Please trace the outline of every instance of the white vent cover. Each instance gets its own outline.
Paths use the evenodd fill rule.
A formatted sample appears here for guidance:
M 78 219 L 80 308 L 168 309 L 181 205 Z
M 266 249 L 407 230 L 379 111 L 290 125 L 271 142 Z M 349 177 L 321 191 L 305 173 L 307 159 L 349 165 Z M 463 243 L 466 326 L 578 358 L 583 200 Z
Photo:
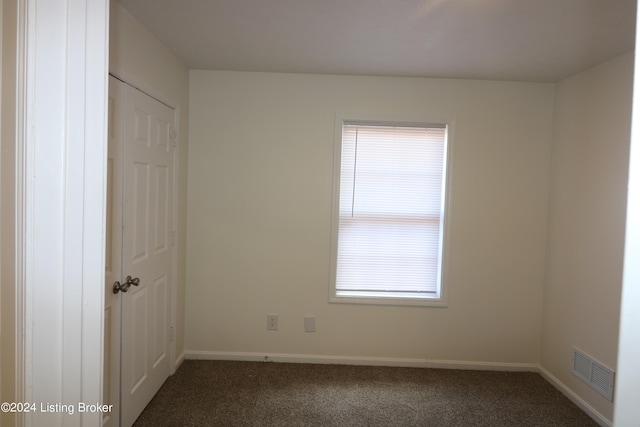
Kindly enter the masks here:
M 573 346 L 572 363 L 572 373 L 581 379 L 599 393 L 610 401 L 613 401 L 613 393 L 614 371 L 604 365 Z

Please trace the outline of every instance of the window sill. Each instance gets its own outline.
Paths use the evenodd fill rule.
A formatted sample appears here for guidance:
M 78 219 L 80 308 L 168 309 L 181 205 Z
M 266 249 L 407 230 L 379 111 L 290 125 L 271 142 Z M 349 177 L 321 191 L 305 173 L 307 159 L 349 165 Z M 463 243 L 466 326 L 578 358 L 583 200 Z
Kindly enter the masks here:
M 332 295 L 329 299 L 330 303 L 354 304 L 373 305 L 404 306 L 429 307 L 442 308 L 447 308 L 447 301 L 441 296 L 439 298 L 411 297 L 392 297 L 386 296 L 374 297 L 370 296 L 338 295 Z

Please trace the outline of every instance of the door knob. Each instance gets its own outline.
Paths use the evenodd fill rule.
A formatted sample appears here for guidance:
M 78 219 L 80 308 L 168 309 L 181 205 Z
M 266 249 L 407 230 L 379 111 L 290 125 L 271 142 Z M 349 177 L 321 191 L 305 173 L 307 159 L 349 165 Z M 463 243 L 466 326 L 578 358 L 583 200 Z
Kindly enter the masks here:
M 132 280 L 131 276 L 127 276 L 125 282 L 121 284 L 119 281 L 116 281 L 113 286 L 113 293 L 116 294 L 121 291 L 124 292 L 122 293 L 127 292 L 127 291 L 131 285 L 136 286 L 140 285 L 139 284 L 140 280 L 139 278 L 133 278 Z

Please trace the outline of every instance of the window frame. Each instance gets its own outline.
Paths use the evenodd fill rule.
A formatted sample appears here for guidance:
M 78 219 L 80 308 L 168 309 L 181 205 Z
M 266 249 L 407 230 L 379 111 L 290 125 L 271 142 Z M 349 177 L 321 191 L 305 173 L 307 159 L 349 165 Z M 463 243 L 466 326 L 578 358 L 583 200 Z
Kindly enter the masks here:
M 428 307 L 447 307 L 448 250 L 449 230 L 451 210 L 452 166 L 452 154 L 454 127 L 454 120 L 431 117 L 415 117 L 401 116 L 336 113 L 335 118 L 332 207 L 331 228 L 331 257 L 329 299 L 330 303 L 364 304 L 369 305 L 419 306 Z M 391 296 L 381 296 L 337 295 L 336 285 L 338 246 L 341 168 L 343 128 L 344 124 L 351 125 L 367 125 L 417 127 L 444 126 L 447 130 L 444 153 L 443 194 L 442 209 L 443 209 L 440 239 L 440 254 L 438 293 L 433 297 L 413 297 Z

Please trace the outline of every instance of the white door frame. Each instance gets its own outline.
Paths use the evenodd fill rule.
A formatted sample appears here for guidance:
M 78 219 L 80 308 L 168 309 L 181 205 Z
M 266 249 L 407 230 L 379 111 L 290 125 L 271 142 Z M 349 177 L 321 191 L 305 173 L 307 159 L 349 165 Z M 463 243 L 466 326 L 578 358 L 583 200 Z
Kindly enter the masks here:
M 637 425 L 640 414 L 640 408 L 637 397 L 640 393 L 640 369 L 637 364 L 640 356 L 640 342 L 639 338 L 640 324 L 640 317 L 638 310 L 640 303 L 640 167 L 640 56 L 636 50 L 635 61 L 633 93 L 632 122 L 629 167 L 629 178 L 627 190 L 627 205 L 623 280 L 621 306 L 619 341 L 617 360 L 617 370 L 614 403 L 614 422 L 616 426 L 624 427 Z M 636 49 L 640 46 L 640 8 L 636 18 Z
M 30 412 L 17 417 L 18 425 L 99 426 L 102 418 L 99 412 L 78 412 L 80 401 L 91 405 L 102 401 L 102 395 L 105 218 L 106 200 L 107 116 L 106 103 L 107 97 L 109 0 L 18 0 L 18 114 L 16 150 L 16 287 L 19 295 L 16 315 L 18 366 L 17 390 L 24 402 L 50 403 L 73 406 L 74 411 Z

